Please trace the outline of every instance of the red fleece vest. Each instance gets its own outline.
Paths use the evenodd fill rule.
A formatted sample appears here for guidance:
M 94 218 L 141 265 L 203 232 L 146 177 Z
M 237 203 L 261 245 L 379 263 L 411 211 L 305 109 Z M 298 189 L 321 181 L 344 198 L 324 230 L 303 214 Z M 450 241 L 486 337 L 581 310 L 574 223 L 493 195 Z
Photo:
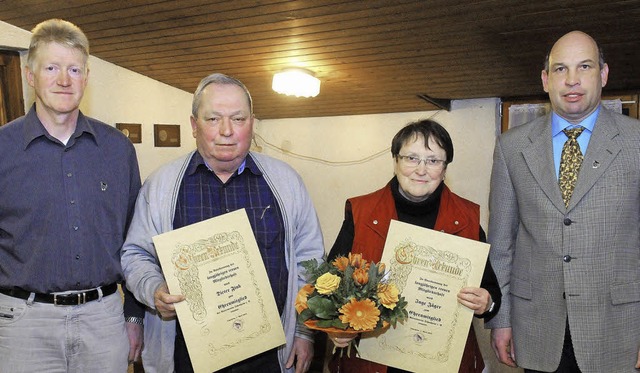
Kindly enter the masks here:
M 383 188 L 370 194 L 349 199 L 353 216 L 355 231 L 352 252 L 363 254 L 363 258 L 376 262 L 380 260 L 389 228 L 391 219 L 398 219 L 390 186 L 389 184 Z M 434 229 L 446 233 L 470 239 L 478 240 L 480 227 L 479 220 L 479 205 L 453 194 L 445 184 L 442 192 L 438 215 Z
M 391 219 L 398 220 L 395 204 L 389 183 L 383 188 L 370 194 L 349 199 L 355 227 L 352 253 L 362 253 L 364 259 L 376 262 L 380 261 Z M 479 205 L 456 195 L 445 185 L 442 191 L 439 210 L 434 229 L 446 233 L 475 240 L 479 239 L 480 224 L 479 219 Z M 482 372 L 484 365 L 481 353 L 472 326 L 468 336 L 459 371 L 460 373 Z M 357 358 L 351 357 L 331 362 L 331 371 L 339 371 L 335 365 L 340 364 L 339 372 L 344 373 L 386 373 L 388 367 Z

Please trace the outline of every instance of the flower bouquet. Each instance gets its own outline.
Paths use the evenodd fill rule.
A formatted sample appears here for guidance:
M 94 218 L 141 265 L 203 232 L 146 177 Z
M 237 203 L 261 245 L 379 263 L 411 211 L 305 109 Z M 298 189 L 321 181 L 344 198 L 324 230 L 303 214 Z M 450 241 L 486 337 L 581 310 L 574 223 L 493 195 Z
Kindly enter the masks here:
M 406 309 L 407 304 L 395 284 L 389 282 L 384 264 L 365 261 L 360 254 L 351 254 L 347 257 L 342 256 L 329 263 L 324 261 L 320 264 L 314 259 L 301 262 L 308 275 L 308 283 L 299 290 L 295 303 L 295 307 L 299 315 L 299 321 L 312 329 L 324 331 L 340 337 L 349 337 L 364 332 L 383 330 L 405 320 L 408 316 Z

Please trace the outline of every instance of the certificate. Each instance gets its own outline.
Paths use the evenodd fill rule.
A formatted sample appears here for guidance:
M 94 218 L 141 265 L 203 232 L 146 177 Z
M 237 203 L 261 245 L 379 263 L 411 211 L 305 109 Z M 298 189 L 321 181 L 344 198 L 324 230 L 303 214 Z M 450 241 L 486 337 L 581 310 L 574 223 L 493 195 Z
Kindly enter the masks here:
M 183 294 L 187 300 L 176 304 L 176 312 L 182 329 L 193 368 L 196 373 L 210 373 L 286 343 L 279 315 L 264 265 L 245 211 L 242 209 L 153 237 L 153 241 L 171 294 Z
M 364 359 L 414 372 L 458 372 L 473 315 L 473 311 L 458 303 L 457 294 L 461 288 L 468 286 L 479 287 L 489 251 L 489 245 L 479 242 L 392 220 L 381 260 L 390 268 L 391 281 L 395 283 L 408 303 L 407 310 L 410 317 L 402 323 L 398 323 L 396 328 L 390 328 L 383 334 L 366 335 L 361 338 L 359 346 L 360 356 Z

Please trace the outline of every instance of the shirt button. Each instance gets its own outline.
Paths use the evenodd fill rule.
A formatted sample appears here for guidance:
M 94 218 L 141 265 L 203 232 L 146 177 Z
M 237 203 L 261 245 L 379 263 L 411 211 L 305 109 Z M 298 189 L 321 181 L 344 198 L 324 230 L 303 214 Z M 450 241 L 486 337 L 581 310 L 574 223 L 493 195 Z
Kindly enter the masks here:
M 572 220 L 568 218 L 565 218 L 563 222 L 565 226 L 570 226 L 572 224 Z
M 70 173 L 69 171 L 66 175 L 67 177 L 71 177 L 72 175 L 71 171 Z
M 73 228 L 74 231 L 76 231 L 80 228 L 79 227 L 74 225 Z
M 374 220 L 373 223 L 375 225 L 379 224 L 378 223 L 378 220 Z
M 457 225 L 455 226 L 459 225 L 459 221 L 455 220 L 457 221 L 454 221 L 454 225 Z
M 569 263 L 572 259 L 573 258 L 569 255 L 565 255 L 564 257 L 563 255 L 563 261 L 567 263 Z
M 71 204 L 75 204 L 75 200 L 71 200 L 70 203 Z
M 75 259 L 78 260 L 80 259 L 80 255 L 76 255 Z

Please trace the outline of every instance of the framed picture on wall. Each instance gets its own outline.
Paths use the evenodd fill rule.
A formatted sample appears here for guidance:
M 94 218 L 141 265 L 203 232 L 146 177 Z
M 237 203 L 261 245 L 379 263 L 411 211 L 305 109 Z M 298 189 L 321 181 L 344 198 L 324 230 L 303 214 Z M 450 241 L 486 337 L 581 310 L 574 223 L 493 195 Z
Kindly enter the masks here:
M 160 124 L 154 124 L 154 141 L 155 147 L 180 147 L 180 125 Z
M 137 123 L 116 123 L 116 128 L 126 135 L 132 143 L 142 143 L 141 132 L 141 124 Z

